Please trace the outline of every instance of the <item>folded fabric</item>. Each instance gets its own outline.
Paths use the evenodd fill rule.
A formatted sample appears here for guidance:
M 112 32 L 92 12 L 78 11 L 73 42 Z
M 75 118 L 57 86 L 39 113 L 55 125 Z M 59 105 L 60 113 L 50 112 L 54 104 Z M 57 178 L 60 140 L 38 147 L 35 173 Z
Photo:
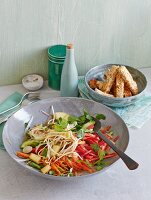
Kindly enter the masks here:
M 151 117 L 151 94 L 146 93 L 144 96 L 140 97 L 140 99 L 135 103 L 129 106 L 125 107 L 117 107 L 115 108 L 111 107 L 111 109 L 115 112 L 124 120 L 128 127 L 130 127 L 141 128 L 147 120 L 148 121 Z M 93 100 L 91 96 L 90 96 L 88 91 L 85 85 L 84 77 L 82 75 L 79 79 L 78 85 L 79 91 L 82 97 L 87 99 L 91 99 Z
M 13 106 L 17 105 L 20 101 L 22 97 L 22 95 L 20 93 L 16 92 L 11 95 L 0 104 L 0 112 L 5 111 L 7 109 L 11 108 Z M 1 125 L 0 123 L 0 149 L 5 149 L 3 143 L 2 138 L 2 134 L 5 123 L 4 121 Z M 6 114 L 0 116 L 0 117 L 5 115 Z M 13 111 L 14 113 L 15 108 Z

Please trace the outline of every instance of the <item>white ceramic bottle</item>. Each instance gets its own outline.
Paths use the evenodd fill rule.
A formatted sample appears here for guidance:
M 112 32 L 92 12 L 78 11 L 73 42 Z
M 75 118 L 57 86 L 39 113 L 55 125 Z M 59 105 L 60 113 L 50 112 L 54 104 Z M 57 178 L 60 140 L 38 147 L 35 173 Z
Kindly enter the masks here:
M 77 97 L 78 95 L 78 74 L 75 62 L 74 53 L 74 51 L 73 44 L 68 44 L 66 48 L 66 58 L 63 67 L 61 77 L 61 89 L 60 87 L 61 92 L 61 96 L 64 97 Z

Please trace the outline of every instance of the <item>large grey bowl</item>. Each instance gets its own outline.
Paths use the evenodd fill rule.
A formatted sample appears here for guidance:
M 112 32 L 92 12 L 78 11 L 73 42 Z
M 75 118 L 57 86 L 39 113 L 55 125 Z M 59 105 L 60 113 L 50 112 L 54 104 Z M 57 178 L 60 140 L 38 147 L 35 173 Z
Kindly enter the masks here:
M 20 150 L 20 144 L 22 143 L 25 133 L 24 134 L 25 127 L 25 123 L 29 121 L 32 115 L 33 117 L 33 121 L 31 127 L 37 124 L 43 123 L 47 120 L 47 116 L 46 116 L 39 111 L 43 110 L 48 113 L 51 105 L 53 105 L 55 112 L 61 111 L 66 112 L 70 114 L 78 116 L 82 114 L 84 108 L 88 110 L 90 114 L 101 113 L 106 114 L 106 120 L 102 121 L 102 126 L 107 125 L 111 125 L 114 131 L 119 137 L 119 142 L 118 140 L 117 145 L 121 150 L 125 151 L 127 147 L 129 140 L 129 133 L 127 127 L 122 119 L 115 113 L 107 107 L 99 103 L 89 100 L 77 98 L 65 98 L 61 97 L 59 98 L 53 98 L 39 101 L 35 103 L 29 105 L 16 112 L 7 122 L 5 125 L 3 133 L 3 140 L 6 150 L 11 157 L 19 164 L 31 172 L 35 174 L 46 178 L 58 180 L 72 180 L 76 178 L 81 178 L 79 177 L 58 177 L 51 175 L 43 174 L 27 165 L 22 159 L 18 158 L 15 154 L 15 152 Z M 108 166 L 101 171 L 92 174 L 96 174 L 101 173 L 110 167 L 112 167 L 115 162 L 120 158 L 118 156 L 109 160 L 108 161 Z M 81 177 L 87 177 L 92 176 L 88 174 Z
M 103 80 L 103 78 L 105 71 L 113 65 L 122 65 L 120 64 L 105 64 L 107 65 L 97 66 L 92 68 L 86 73 L 85 78 L 85 84 L 92 99 L 103 104 L 113 107 L 122 107 L 127 106 L 134 103 L 138 101 L 143 94 L 144 96 L 144 92 L 147 85 L 147 81 L 146 78 L 143 73 L 138 70 L 135 68 L 128 66 L 123 65 L 128 69 L 131 74 L 133 78 L 137 83 L 139 92 L 137 95 L 125 98 L 119 98 L 109 97 L 99 94 L 89 87 L 89 83 L 88 85 L 89 80 L 94 79 Z

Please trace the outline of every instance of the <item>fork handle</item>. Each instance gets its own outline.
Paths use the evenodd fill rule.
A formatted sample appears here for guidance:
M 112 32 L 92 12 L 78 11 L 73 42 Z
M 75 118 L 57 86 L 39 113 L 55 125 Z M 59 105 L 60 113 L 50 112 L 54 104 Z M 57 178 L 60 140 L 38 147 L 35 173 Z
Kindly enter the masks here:
M 38 97 L 40 93 L 38 92 L 27 92 L 29 93 L 25 93 L 17 104 L 1 112 L 0 111 L 0 115 L 2 115 L 17 108 L 22 104 L 25 99 L 27 99 L 28 95 L 32 94 L 35 95 L 33 94 L 37 95 L 34 97 L 33 95 L 34 99 L 36 99 L 38 94 Z
M 139 164 L 127 155 L 122 151 L 115 146 L 110 140 L 101 133 L 101 131 L 98 131 L 98 135 L 102 138 L 102 141 L 103 139 L 105 143 L 106 142 L 118 155 L 123 161 L 130 170 L 135 170 L 139 165 Z

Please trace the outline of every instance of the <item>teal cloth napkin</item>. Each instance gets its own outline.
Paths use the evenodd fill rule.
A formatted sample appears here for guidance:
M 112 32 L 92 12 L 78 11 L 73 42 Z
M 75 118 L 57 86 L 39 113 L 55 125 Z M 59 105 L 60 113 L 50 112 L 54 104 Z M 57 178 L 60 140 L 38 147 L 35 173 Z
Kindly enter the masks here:
M 0 112 L 4 111 L 4 110 L 8 109 L 13 106 L 14 106 L 18 103 L 19 103 L 22 97 L 22 95 L 20 93 L 16 92 L 11 95 L 0 104 Z M 5 149 L 3 144 L 2 137 L 3 128 L 4 128 L 5 123 L 4 121 L 1 125 L 0 123 L 0 149 Z
M 151 94 L 146 93 L 144 96 L 140 97 L 140 99 L 135 103 L 126 107 L 122 107 L 118 108 L 118 107 L 115 108 L 111 107 L 111 109 L 115 112 L 124 120 L 128 127 L 130 127 L 141 128 L 147 120 L 148 121 L 151 117 Z M 78 85 L 79 91 L 81 95 L 81 97 L 88 99 L 92 99 L 88 92 L 88 91 L 85 85 L 84 76 L 80 76 L 79 79 Z

